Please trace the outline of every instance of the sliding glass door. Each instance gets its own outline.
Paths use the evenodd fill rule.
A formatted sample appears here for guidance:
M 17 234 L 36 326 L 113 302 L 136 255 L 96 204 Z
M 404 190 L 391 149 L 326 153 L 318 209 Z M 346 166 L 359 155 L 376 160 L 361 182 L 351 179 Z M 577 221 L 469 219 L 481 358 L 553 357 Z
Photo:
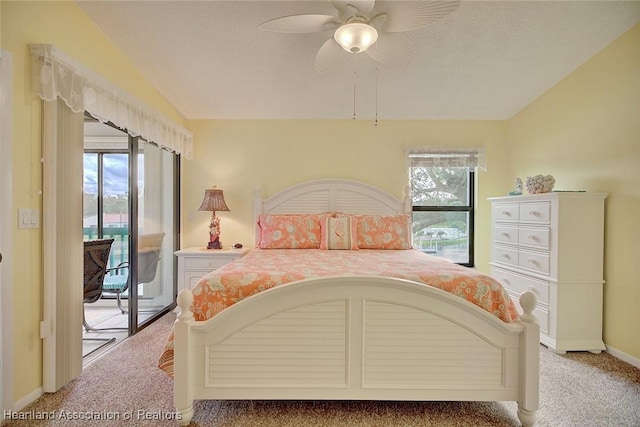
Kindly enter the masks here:
M 137 176 L 136 185 L 133 189 L 136 194 L 137 206 L 134 207 L 137 221 L 132 229 L 133 242 L 130 246 L 136 248 L 135 255 L 137 268 L 135 272 L 137 279 L 133 284 L 132 289 L 138 299 L 131 306 L 137 313 L 137 321 L 131 320 L 139 326 L 153 318 L 154 314 L 165 311 L 175 301 L 174 278 L 174 258 L 173 253 L 176 247 L 177 201 L 177 156 L 141 139 L 137 139 L 135 146 L 137 153 L 136 159 L 131 162 L 132 176 Z
M 178 170 L 178 156 L 142 139 L 133 137 L 108 125 L 87 118 L 85 125 L 83 233 L 84 240 L 113 239 L 103 293 L 98 304 L 85 304 L 85 312 L 100 307 L 111 307 L 119 320 L 113 318 L 101 326 L 108 328 L 123 328 L 131 334 L 167 311 L 175 301 L 173 252 L 176 247 L 177 232 Z

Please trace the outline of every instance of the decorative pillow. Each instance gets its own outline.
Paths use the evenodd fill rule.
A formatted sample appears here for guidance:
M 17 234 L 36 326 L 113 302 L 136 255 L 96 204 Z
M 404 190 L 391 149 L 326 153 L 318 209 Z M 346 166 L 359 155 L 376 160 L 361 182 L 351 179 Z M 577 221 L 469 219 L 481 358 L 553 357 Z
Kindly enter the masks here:
M 259 248 L 264 249 L 317 249 L 320 247 L 321 233 L 321 220 L 325 215 L 312 214 L 284 215 L 261 215 L 258 220 L 258 224 L 260 228 L 260 237 Z
M 339 250 L 358 250 L 356 243 L 356 226 L 354 218 L 347 216 L 341 216 L 337 217 L 327 216 L 321 221 L 321 240 L 320 249 Z
M 356 244 L 359 249 L 411 249 L 411 219 L 410 214 L 402 214 L 398 215 L 352 215 L 356 220 L 357 224 L 356 231 Z

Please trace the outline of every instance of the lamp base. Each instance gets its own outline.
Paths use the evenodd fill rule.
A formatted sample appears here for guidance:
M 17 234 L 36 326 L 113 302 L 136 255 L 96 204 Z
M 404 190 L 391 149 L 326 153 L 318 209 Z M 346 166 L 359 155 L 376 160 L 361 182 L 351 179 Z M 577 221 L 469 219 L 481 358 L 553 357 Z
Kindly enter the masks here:
M 220 241 L 216 239 L 217 240 L 208 242 L 207 249 L 222 249 L 222 246 Z

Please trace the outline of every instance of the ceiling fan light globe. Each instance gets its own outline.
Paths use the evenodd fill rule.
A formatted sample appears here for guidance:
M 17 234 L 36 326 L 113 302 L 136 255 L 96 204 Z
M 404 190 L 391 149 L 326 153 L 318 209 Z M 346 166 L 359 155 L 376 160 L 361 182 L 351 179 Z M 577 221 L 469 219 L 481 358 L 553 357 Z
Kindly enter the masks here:
M 335 31 L 334 36 L 335 41 L 346 51 L 350 53 L 360 53 L 365 51 L 377 41 L 378 33 L 374 27 L 363 23 L 356 22 L 344 24 Z

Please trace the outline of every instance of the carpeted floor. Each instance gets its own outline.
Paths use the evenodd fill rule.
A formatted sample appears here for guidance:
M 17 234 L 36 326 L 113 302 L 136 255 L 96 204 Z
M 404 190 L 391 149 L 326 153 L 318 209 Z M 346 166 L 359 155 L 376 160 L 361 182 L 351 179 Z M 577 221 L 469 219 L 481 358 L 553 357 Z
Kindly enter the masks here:
M 175 318 L 174 313 L 169 313 L 134 337 L 126 340 L 86 368 L 81 376 L 54 394 L 47 394 L 14 416 L 29 419 L 7 421 L 5 426 L 173 426 L 172 380 L 156 367 L 157 358 Z M 516 404 L 512 402 L 359 402 L 285 401 L 198 401 L 195 406 L 194 426 L 289 426 L 293 427 L 376 426 L 517 426 Z M 538 426 L 625 427 L 640 426 L 640 370 L 605 353 L 597 355 L 579 352 L 559 356 L 541 346 L 541 407 L 538 413 Z M 50 419 L 37 421 L 37 417 Z

